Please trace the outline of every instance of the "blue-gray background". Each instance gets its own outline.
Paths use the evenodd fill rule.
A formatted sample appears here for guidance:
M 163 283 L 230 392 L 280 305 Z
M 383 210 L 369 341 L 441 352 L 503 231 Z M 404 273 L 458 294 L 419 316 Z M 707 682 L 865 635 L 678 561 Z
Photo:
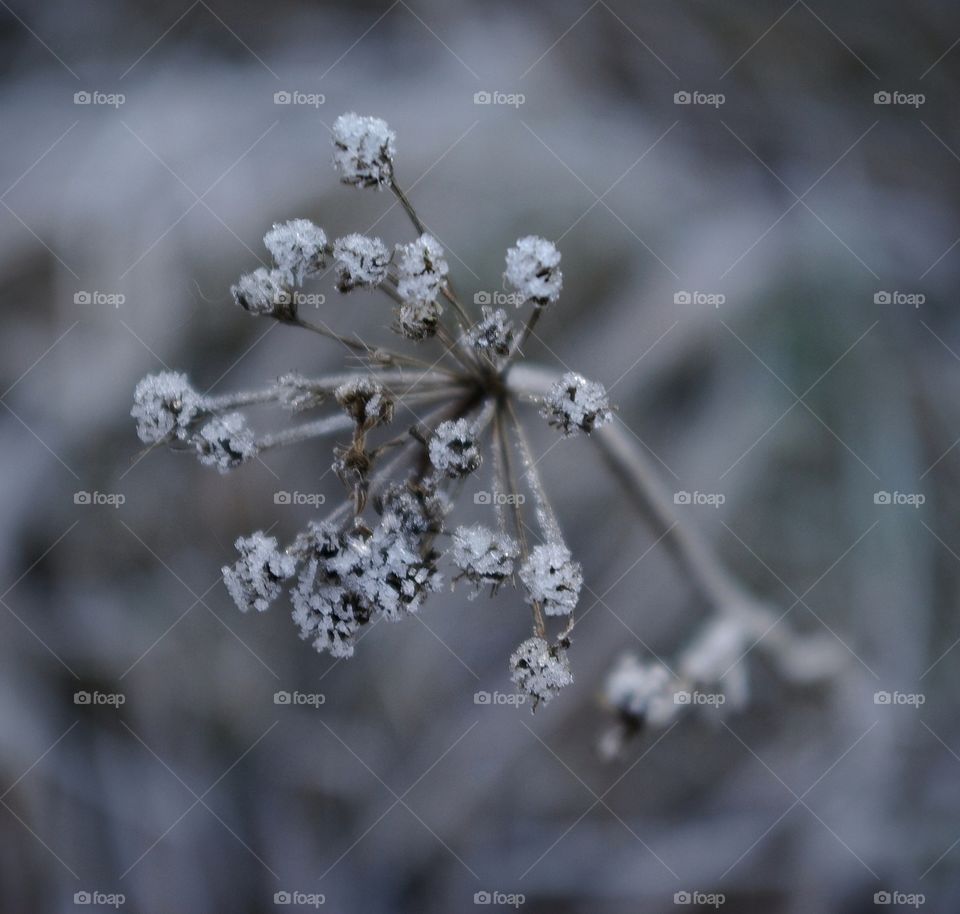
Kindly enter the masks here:
M 129 912 L 272 912 L 275 892 L 323 893 L 325 911 L 472 911 L 475 892 L 522 893 L 529 913 L 673 911 L 675 892 L 724 893 L 726 911 L 872 911 L 875 891 L 924 893 L 926 910 L 954 911 L 960 903 L 958 665 L 960 558 L 957 280 L 960 251 L 959 11 L 949 3 L 573 2 L 127 3 L 0 2 L 0 372 L 3 481 L 0 491 L 0 903 L 3 911 L 75 911 L 75 892 L 120 893 Z M 279 489 L 339 496 L 327 442 L 274 455 L 226 478 L 166 451 L 141 456 L 128 413 L 134 383 L 149 370 L 185 368 L 201 388 L 227 391 L 297 369 L 313 374 L 342 364 L 337 346 L 250 320 L 229 303 L 228 284 L 256 262 L 271 222 L 308 215 L 334 235 L 371 227 L 392 243 L 409 232 L 389 196 L 342 187 L 329 165 L 329 124 L 346 109 L 384 116 L 398 133 L 398 170 L 468 293 L 498 287 L 504 248 L 529 231 L 560 240 L 566 282 L 561 304 L 543 320 L 531 357 L 601 379 L 672 488 L 725 494 L 722 509 L 687 509 L 737 575 L 787 614 L 780 624 L 835 635 L 846 662 L 830 688 L 788 689 L 751 657 L 752 703 L 722 723 L 705 713 L 639 739 L 614 763 L 598 757 L 603 675 L 623 650 L 671 656 L 707 612 L 661 545 L 634 564 L 662 533 L 638 521 L 583 440 L 554 447 L 540 464 L 592 593 L 571 654 L 577 683 L 541 714 L 473 704 L 476 690 L 510 690 L 505 661 L 529 623 L 514 593 L 468 603 L 460 592 L 433 600 L 419 621 L 376 628 L 349 662 L 333 663 L 299 641 L 282 605 L 266 616 L 239 616 L 217 580 L 236 535 L 273 524 L 288 538 L 311 512 L 273 503 Z M 337 298 L 328 288 L 328 323 L 386 341 L 389 313 L 374 298 Z M 321 709 L 275 706 L 275 690 L 325 694 Z M 876 491 L 925 494 L 922 508 L 875 505 Z M 124 494 L 122 508 L 75 504 L 76 491 Z M 121 708 L 75 705 L 82 690 L 124 695 Z M 923 695 L 921 707 L 875 705 L 876 690 Z M 75 92 L 122 93 L 120 106 L 74 104 Z M 724 94 L 718 107 L 674 104 L 682 91 Z M 323 105 L 274 104 L 275 92 L 322 93 Z M 523 94 L 520 106 L 474 104 L 481 91 Z M 678 291 L 723 293 L 723 305 L 674 302 Z M 883 91 L 924 94 L 920 105 L 874 103 Z M 536 426 L 535 447 L 543 454 L 555 439 Z M 920 307 L 881 294 L 923 294 Z M 113 304 L 82 292 L 124 296 Z

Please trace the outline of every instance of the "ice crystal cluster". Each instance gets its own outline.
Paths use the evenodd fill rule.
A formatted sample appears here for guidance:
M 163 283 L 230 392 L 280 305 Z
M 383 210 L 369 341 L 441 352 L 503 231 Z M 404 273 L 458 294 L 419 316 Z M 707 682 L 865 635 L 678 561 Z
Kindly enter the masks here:
M 393 191 L 413 225 L 413 234 L 390 247 L 382 239 L 356 233 L 332 234 L 304 217 L 274 224 L 263 239 L 272 263 L 241 276 L 230 290 L 235 303 L 247 313 L 320 335 L 351 351 L 352 365 L 341 373 L 314 378 L 287 370 L 261 389 L 225 394 L 200 393 L 182 373 L 167 371 L 145 377 L 136 387 L 132 412 L 142 442 L 193 452 L 200 462 L 227 473 L 275 448 L 330 437 L 330 463 L 344 487 L 344 497 L 324 516 L 317 516 L 283 544 L 260 530 L 236 540 L 237 560 L 222 569 L 226 588 L 241 610 L 264 611 L 288 590 L 295 624 L 303 640 L 336 658 L 351 657 L 368 627 L 379 619 L 398 622 L 418 612 L 440 592 L 463 580 L 474 598 L 481 591 L 519 590 L 513 602 L 530 619 L 531 633 L 514 652 L 503 670 L 536 709 L 573 681 L 568 653 L 583 577 L 541 483 L 523 419 L 540 413 L 564 435 L 592 431 L 612 417 L 603 386 L 570 372 L 547 393 L 513 385 L 511 374 L 541 315 L 558 300 L 561 289 L 560 253 L 554 243 L 533 235 L 520 238 L 506 253 L 504 280 L 527 315 L 517 330 L 503 310 L 484 307 L 472 315 L 454 288 L 443 243 L 427 231 L 397 182 L 395 134 L 382 119 L 347 113 L 333 123 L 333 162 L 344 184 Z M 340 294 L 380 296 L 400 348 L 367 344 L 347 327 L 332 329 L 350 313 L 335 307 L 315 321 L 299 311 L 300 289 L 329 275 Z M 487 496 L 473 498 L 483 517 L 448 529 L 448 518 L 465 487 L 480 488 Z M 291 417 L 283 430 L 260 434 L 254 412 L 274 407 Z M 451 566 L 445 585 L 440 563 Z M 272 528 L 275 518 L 265 517 L 261 527 Z

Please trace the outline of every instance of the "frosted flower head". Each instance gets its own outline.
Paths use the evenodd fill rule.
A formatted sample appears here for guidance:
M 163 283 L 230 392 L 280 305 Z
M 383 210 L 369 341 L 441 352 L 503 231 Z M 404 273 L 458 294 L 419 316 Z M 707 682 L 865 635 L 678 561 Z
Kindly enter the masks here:
M 262 531 L 257 531 L 250 536 L 237 539 L 235 547 L 241 555 L 234 565 L 222 567 L 223 579 L 228 591 L 240 610 L 245 612 L 252 608 L 263 613 L 282 591 L 282 583 L 294 574 L 296 564 L 293 557 L 279 550 L 276 538 L 265 536 Z
M 487 306 L 482 306 L 482 318 L 469 329 L 466 334 L 466 340 L 477 352 L 486 353 L 492 356 L 505 357 L 510 354 L 514 339 L 514 335 L 512 322 L 508 320 L 506 312 L 502 309 L 494 310 Z
M 327 239 L 323 229 L 306 219 L 297 219 L 282 223 L 277 223 L 264 237 L 264 244 L 273 257 L 276 266 L 287 278 L 289 282 L 300 285 L 306 277 L 319 273 L 325 265 L 325 251 Z
M 203 399 L 191 386 L 186 375 L 178 372 L 165 371 L 146 376 L 136 385 L 131 416 L 137 420 L 137 433 L 141 441 L 150 444 L 174 438 L 184 438 L 192 421 L 202 409 Z
M 541 604 L 546 615 L 565 615 L 571 613 L 577 604 L 583 580 L 580 564 L 574 561 L 566 546 L 559 542 L 549 542 L 535 547 L 520 569 L 520 577 L 526 588 L 529 601 Z
M 277 317 L 292 316 L 294 309 L 293 299 L 287 287 L 288 278 L 284 271 L 277 269 L 269 270 L 261 266 L 251 273 L 242 275 L 236 284 L 231 287 L 231 293 L 236 304 L 253 315 L 269 315 Z
M 442 310 L 438 302 L 411 302 L 402 304 L 396 311 L 396 317 L 395 330 L 401 335 L 410 340 L 421 342 L 436 335 L 440 322 Z
M 335 392 L 335 397 L 338 403 L 357 424 L 365 429 L 370 429 L 378 425 L 388 423 L 393 419 L 395 405 L 393 400 L 380 383 L 371 378 L 361 376 L 346 382 L 338 387 Z
M 453 534 L 451 553 L 452 560 L 463 576 L 480 587 L 485 584 L 491 584 L 495 589 L 513 574 L 515 561 L 520 551 L 516 541 L 504 533 L 495 531 L 483 525 L 459 526 Z
M 452 478 L 463 477 L 476 470 L 480 465 L 482 460 L 473 426 L 465 419 L 441 422 L 429 440 L 428 450 L 431 464 L 439 474 Z
M 253 458 L 257 453 L 257 447 L 254 436 L 242 413 L 231 413 L 223 416 L 214 416 L 205 423 L 191 439 L 201 463 L 215 467 L 221 472 L 226 472 Z
M 573 678 L 564 646 L 558 645 L 551 647 L 543 638 L 533 637 L 520 644 L 510 658 L 511 679 L 519 690 L 533 699 L 533 710 L 540 703 L 546 704 L 559 693 L 560 689 L 572 683 Z
M 575 435 L 579 430 L 589 434 L 595 428 L 613 420 L 606 391 L 601 383 L 590 381 L 575 372 L 567 372 L 554 384 L 541 402 L 540 414 L 552 425 L 560 429 L 565 436 Z
M 503 276 L 507 283 L 519 292 L 523 300 L 529 300 L 540 306 L 556 301 L 562 288 L 562 274 L 559 268 L 561 255 L 555 244 L 541 237 L 532 235 L 520 238 L 514 247 L 509 248 L 506 255 L 506 270 Z
M 398 293 L 405 303 L 422 304 L 435 302 L 446 279 L 449 269 L 442 246 L 430 235 L 425 233 L 413 242 L 396 245 L 396 263 L 398 275 Z
M 620 714 L 632 719 L 635 724 L 649 723 L 658 726 L 668 723 L 677 713 L 680 707 L 674 700 L 673 678 L 669 670 L 659 662 L 644 662 L 631 654 L 621 658 L 608 677 L 604 689 L 606 699 Z
M 383 119 L 372 117 L 366 117 L 350 112 L 340 116 L 334 121 L 333 128 L 334 165 L 340 173 L 342 182 L 359 187 L 381 187 L 390 183 L 393 173 L 393 161 L 395 154 L 395 134 Z
M 373 287 L 380 284 L 386 278 L 390 256 L 390 252 L 380 239 L 354 233 L 335 240 L 333 247 L 333 254 L 336 264 L 337 287 L 340 292 L 348 292 L 357 287 Z
M 437 489 L 430 485 L 398 482 L 389 485 L 382 494 L 377 496 L 375 503 L 380 515 L 392 517 L 395 524 L 408 534 L 414 537 L 442 531 L 445 517 L 450 509 L 449 500 Z

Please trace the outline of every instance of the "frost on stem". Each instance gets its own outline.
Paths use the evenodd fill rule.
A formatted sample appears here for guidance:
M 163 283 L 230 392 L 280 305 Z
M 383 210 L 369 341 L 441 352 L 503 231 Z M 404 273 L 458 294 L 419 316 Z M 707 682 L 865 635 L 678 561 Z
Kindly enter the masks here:
M 543 638 L 533 637 L 520 644 L 510 658 L 511 680 L 521 691 L 533 699 L 533 711 L 539 703 L 546 704 L 559 693 L 560 689 L 572 683 L 573 679 L 564 643 L 551 646 Z
M 391 182 L 393 174 L 393 161 L 395 154 L 395 134 L 383 119 L 372 117 L 364 117 L 351 112 L 338 116 L 333 125 L 334 165 L 340 173 L 342 182 L 359 187 L 383 187 Z
M 231 293 L 236 304 L 254 316 L 267 315 L 282 318 L 293 317 L 293 299 L 287 287 L 287 276 L 282 270 L 259 267 L 251 273 L 242 275 L 236 284 L 231 287 Z
M 233 566 L 222 567 L 223 579 L 228 591 L 240 610 L 245 612 L 252 608 L 263 613 L 280 594 L 283 582 L 294 574 L 296 564 L 293 557 L 279 550 L 276 538 L 265 536 L 262 531 L 256 531 L 250 537 L 236 539 L 235 547 L 241 555 Z
M 463 576 L 478 586 L 475 595 L 483 584 L 492 584 L 494 591 L 513 574 L 515 562 L 520 552 L 518 543 L 506 534 L 495 531 L 483 525 L 457 527 L 453 535 L 451 553 L 452 560 Z
M 360 376 L 344 383 L 336 389 L 335 396 L 338 403 L 349 416 L 363 429 L 368 430 L 378 425 L 388 423 L 393 419 L 395 406 L 393 399 L 385 391 L 382 385 L 372 378 Z
M 390 252 L 380 239 L 354 233 L 335 240 L 333 247 L 333 254 L 336 264 L 337 289 L 341 292 L 346 293 L 357 287 L 376 287 L 386 278 L 390 257 Z
M 278 378 L 276 386 L 278 401 L 293 412 L 299 412 L 314 408 L 322 404 L 327 399 L 324 391 L 318 389 L 316 383 L 297 373 L 289 373 Z
M 540 413 L 551 425 L 560 429 L 564 436 L 576 435 L 579 430 L 589 434 L 596 428 L 613 420 L 606 391 L 602 384 L 588 380 L 575 372 L 567 372 L 558 381 L 553 384 L 546 396 L 542 399 Z
M 191 439 L 201 463 L 210 466 L 214 466 L 222 473 L 235 468 L 245 461 L 253 458 L 258 451 L 254 436 L 242 413 L 233 413 L 221 416 L 215 416 L 208 420 Z
M 203 407 L 203 398 L 191 386 L 185 374 L 170 371 L 145 376 L 136 386 L 131 414 L 137 423 L 137 434 L 141 441 L 150 444 L 174 438 L 185 439 L 191 423 Z
M 520 569 L 520 577 L 526 588 L 529 602 L 541 604 L 545 613 L 550 616 L 571 614 L 577 603 L 583 580 L 580 564 L 574 561 L 567 547 L 559 542 L 549 542 L 535 547 Z
M 506 312 L 502 309 L 494 310 L 487 306 L 482 306 L 482 318 L 469 329 L 465 334 L 468 344 L 474 348 L 477 352 L 486 353 L 493 356 L 505 357 L 510 354 L 514 339 L 514 335 L 512 322 L 508 320 Z
M 396 245 L 396 263 L 398 275 L 398 293 L 405 303 L 422 305 L 435 302 L 446 279 L 449 269 L 442 246 L 431 235 L 424 233 L 417 239 L 409 243 Z
M 482 460 L 478 447 L 474 427 L 465 419 L 441 422 L 429 440 L 429 458 L 432 465 L 438 473 L 449 478 L 460 478 L 478 469 Z
M 532 235 L 520 238 L 514 247 L 509 248 L 506 255 L 506 268 L 504 280 L 522 295 L 518 305 L 524 301 L 529 300 L 540 306 L 556 301 L 562 288 L 562 273 L 559 268 L 561 255 L 555 244 L 541 237 Z
M 319 273 L 325 265 L 325 248 L 327 241 L 325 231 L 308 219 L 295 219 L 282 223 L 277 223 L 264 237 L 264 244 L 273 257 L 277 269 L 283 273 L 289 283 L 300 285 L 306 277 Z

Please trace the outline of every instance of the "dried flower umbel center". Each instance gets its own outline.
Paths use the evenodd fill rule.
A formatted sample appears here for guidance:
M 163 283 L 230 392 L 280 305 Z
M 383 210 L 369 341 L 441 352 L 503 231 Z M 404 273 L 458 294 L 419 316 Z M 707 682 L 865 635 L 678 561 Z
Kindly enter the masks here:
M 276 224 L 263 238 L 274 264 L 243 275 L 231 289 L 235 303 L 250 314 L 320 335 L 348 349 L 361 366 L 319 378 L 288 372 L 261 389 L 221 395 L 197 392 L 184 374 L 167 371 L 145 377 L 136 387 L 132 412 L 142 442 L 193 452 L 201 462 L 227 473 L 271 449 L 332 437 L 332 466 L 346 489 L 343 501 L 325 516 L 311 521 L 284 547 L 260 530 L 235 542 L 240 557 L 222 570 L 226 587 L 241 610 L 266 610 L 289 586 L 293 618 L 302 638 L 336 658 L 352 656 L 360 636 L 374 620 L 400 621 L 417 612 L 444 586 L 440 563 L 448 559 L 454 581 L 465 578 L 474 590 L 517 588 L 530 611 L 533 632 L 509 657 L 510 677 L 536 710 L 574 681 L 568 655 L 584 573 L 567 545 L 519 415 L 530 405 L 564 436 L 602 432 L 614 419 L 604 386 L 573 372 L 550 374 L 519 364 L 540 318 L 557 303 L 562 286 L 559 249 L 546 238 L 526 235 L 506 252 L 504 279 L 526 316 L 518 333 L 504 311 L 485 307 L 471 315 L 453 287 L 442 242 L 428 232 L 395 177 L 395 134 L 382 119 L 347 113 L 333 123 L 334 162 L 343 182 L 358 188 L 390 189 L 411 220 L 415 236 L 390 248 L 380 239 L 350 232 L 328 244 L 326 230 L 303 218 Z M 344 313 L 335 309 L 315 324 L 297 308 L 300 287 L 323 278 L 331 270 L 341 294 L 381 294 L 392 307 L 392 328 L 406 345 L 428 349 L 423 355 L 367 343 L 351 332 L 330 329 Z M 671 686 L 661 670 L 635 664 L 616 670 L 609 697 L 622 719 L 652 718 Z M 662 507 L 662 492 L 614 427 L 598 441 L 605 459 L 630 492 Z M 720 608 L 737 590 L 717 585 L 720 574 L 694 547 L 698 541 L 689 533 L 675 539 L 707 596 Z M 683 667 L 693 682 L 708 678 L 738 640 L 708 633 Z M 447 523 L 466 481 L 483 483 L 489 521 L 448 530 Z M 296 418 L 282 431 L 257 435 L 250 411 L 273 406 Z M 768 619 L 745 597 L 737 596 L 753 622 Z M 669 534 L 676 524 L 660 517 Z

